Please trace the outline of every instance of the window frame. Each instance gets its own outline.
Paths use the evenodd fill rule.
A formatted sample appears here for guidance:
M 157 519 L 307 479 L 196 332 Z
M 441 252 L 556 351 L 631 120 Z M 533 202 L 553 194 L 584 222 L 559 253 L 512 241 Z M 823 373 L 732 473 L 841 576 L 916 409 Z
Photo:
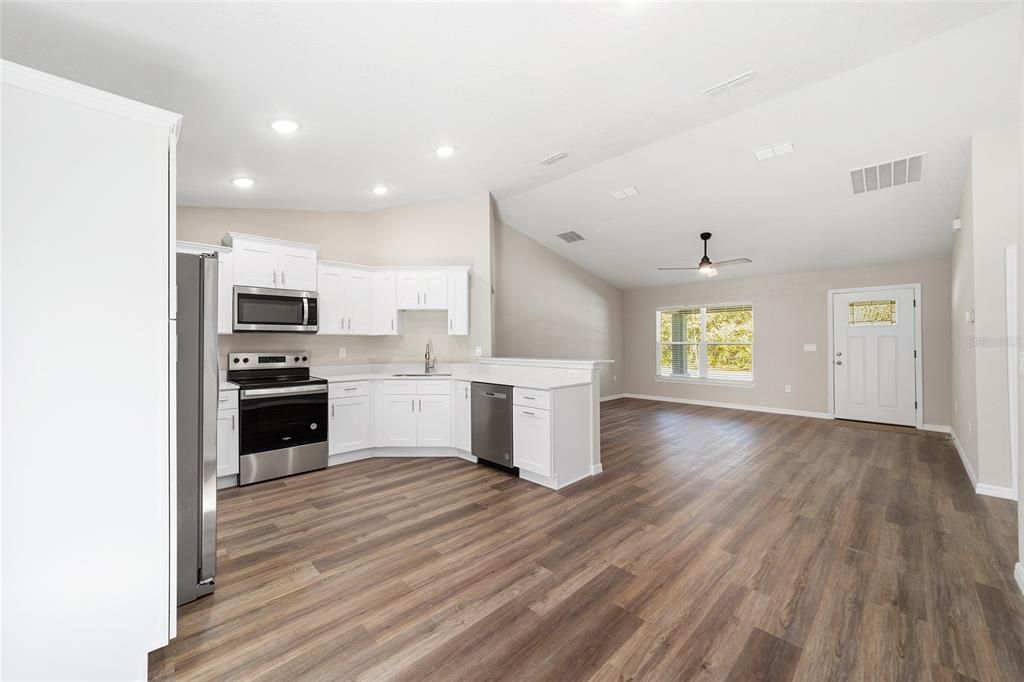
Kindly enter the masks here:
M 752 302 L 721 302 L 701 304 L 683 304 L 657 307 L 655 313 L 655 381 L 668 382 L 693 383 L 742 387 L 755 387 L 755 364 L 754 341 L 746 342 L 707 342 L 707 316 L 709 308 L 749 306 L 751 311 L 751 324 L 755 326 L 754 306 Z M 700 309 L 700 339 L 698 343 L 685 342 L 668 342 L 672 345 L 687 346 L 696 344 L 698 351 L 698 376 L 668 376 L 661 374 L 661 355 L 663 343 L 660 339 L 661 327 L 661 313 L 666 312 Z M 751 347 L 751 364 L 750 379 L 710 377 L 708 373 L 708 356 L 707 349 L 709 345 L 722 345 L 733 346 L 746 345 Z

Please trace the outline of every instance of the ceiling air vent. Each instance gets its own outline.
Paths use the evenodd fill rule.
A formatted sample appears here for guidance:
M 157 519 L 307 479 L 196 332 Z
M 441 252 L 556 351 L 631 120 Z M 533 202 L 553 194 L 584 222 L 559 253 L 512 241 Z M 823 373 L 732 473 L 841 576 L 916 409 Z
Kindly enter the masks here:
M 923 173 L 923 154 L 850 171 L 853 193 L 858 194 L 920 181 Z
M 566 158 L 569 155 L 565 152 L 559 152 L 540 161 L 539 165 L 549 166 L 554 164 Z
M 558 238 L 567 243 L 579 242 L 584 240 L 584 237 L 578 233 L 574 231 L 570 231 L 556 235 Z

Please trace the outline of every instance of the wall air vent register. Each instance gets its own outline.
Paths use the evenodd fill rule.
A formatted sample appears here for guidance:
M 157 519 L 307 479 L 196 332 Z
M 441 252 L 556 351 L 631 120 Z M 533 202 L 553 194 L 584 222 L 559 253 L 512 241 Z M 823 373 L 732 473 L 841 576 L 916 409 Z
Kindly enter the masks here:
M 920 181 L 923 176 L 923 155 L 917 155 L 850 171 L 853 193 L 858 194 L 897 186 Z

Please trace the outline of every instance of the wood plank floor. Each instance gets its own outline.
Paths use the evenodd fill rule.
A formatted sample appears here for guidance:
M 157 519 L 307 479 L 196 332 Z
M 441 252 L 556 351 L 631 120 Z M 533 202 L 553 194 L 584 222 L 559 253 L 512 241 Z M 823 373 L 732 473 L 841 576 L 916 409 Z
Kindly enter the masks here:
M 1024 680 L 1024 601 L 1011 580 L 1016 554 L 1015 503 L 974 494 L 950 441 L 941 435 L 831 421 L 624 399 L 602 405 L 603 474 L 557 493 L 457 459 L 374 459 L 221 493 L 216 594 L 180 608 L 179 637 L 150 658 L 153 679 L 640 680 Z

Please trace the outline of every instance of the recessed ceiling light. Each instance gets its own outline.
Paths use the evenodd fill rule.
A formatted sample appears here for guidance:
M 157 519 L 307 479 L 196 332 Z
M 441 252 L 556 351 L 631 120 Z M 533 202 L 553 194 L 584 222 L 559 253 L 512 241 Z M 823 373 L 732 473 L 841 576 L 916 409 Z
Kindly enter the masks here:
M 286 119 L 277 119 L 270 122 L 270 127 L 277 132 L 283 134 L 291 134 L 296 132 L 300 128 L 300 124 L 294 121 Z
M 389 189 L 388 187 L 380 185 L 373 187 L 372 191 L 375 195 L 382 196 L 388 193 Z
M 443 158 L 447 158 L 453 155 L 455 150 L 454 147 L 447 145 L 437 148 L 436 153 L 437 157 Z
M 245 177 L 232 178 L 231 183 L 236 187 L 242 189 L 246 189 L 250 188 L 255 184 L 255 180 L 253 178 Z

